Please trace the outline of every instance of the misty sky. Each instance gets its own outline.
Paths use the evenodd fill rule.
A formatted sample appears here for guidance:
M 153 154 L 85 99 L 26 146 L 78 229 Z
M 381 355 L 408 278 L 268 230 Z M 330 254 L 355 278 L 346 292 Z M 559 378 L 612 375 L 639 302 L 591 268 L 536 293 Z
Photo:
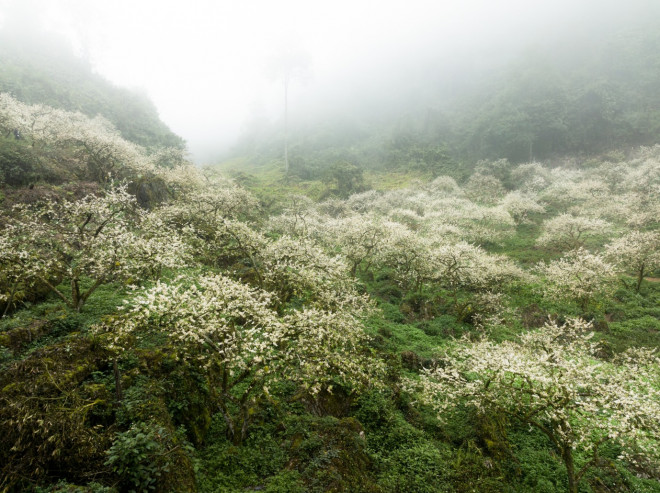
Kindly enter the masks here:
M 518 50 L 528 43 L 561 36 L 564 31 L 588 24 L 595 18 L 623 18 L 644 15 L 644 11 L 631 9 L 631 2 L 611 0 L 432 0 L 335 0 L 329 1 L 295 0 L 0 0 L 0 23 L 10 8 L 19 8 L 41 16 L 42 28 L 65 33 L 82 56 L 88 57 L 95 70 L 117 84 L 143 89 L 155 103 L 163 120 L 186 140 L 196 162 L 232 144 L 252 112 L 259 111 L 276 120 L 283 112 L 283 84 L 271 75 L 273 60 L 286 49 L 301 49 L 310 54 L 311 66 L 305 79 L 290 86 L 291 118 L 334 98 L 349 98 L 353 88 L 378 92 L 390 79 L 403 77 L 412 63 L 443 65 L 454 56 L 473 57 L 476 63 L 487 63 L 497 50 Z

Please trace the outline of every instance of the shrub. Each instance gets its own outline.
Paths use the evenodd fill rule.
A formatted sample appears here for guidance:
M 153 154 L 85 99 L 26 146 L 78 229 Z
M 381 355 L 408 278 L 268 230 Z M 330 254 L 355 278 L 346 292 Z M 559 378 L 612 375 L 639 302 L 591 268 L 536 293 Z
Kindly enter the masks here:
M 149 423 L 139 422 L 132 425 L 129 430 L 117 434 L 113 444 L 107 452 L 108 459 L 105 464 L 110 467 L 120 478 L 122 486 L 129 491 L 142 492 L 148 490 L 155 490 L 162 473 L 168 472 L 171 464 L 168 458 L 168 453 L 172 451 L 176 446 L 170 433 L 162 427 Z

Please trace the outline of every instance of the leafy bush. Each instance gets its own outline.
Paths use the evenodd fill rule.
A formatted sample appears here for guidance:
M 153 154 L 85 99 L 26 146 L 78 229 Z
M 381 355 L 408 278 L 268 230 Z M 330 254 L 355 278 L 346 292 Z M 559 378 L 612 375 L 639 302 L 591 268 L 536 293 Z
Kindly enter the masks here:
M 443 473 L 446 468 L 447 455 L 428 443 L 422 442 L 412 447 L 399 449 L 387 459 L 385 470 L 380 482 L 386 491 L 399 492 L 413 492 L 418 493 L 447 491 L 448 485 L 442 481 Z
M 0 138 L 0 185 L 5 184 L 13 186 L 24 186 L 38 178 L 36 171 L 37 164 L 36 159 L 29 147 L 25 146 L 13 141 L 13 137 L 8 138 Z
M 121 484 L 131 492 L 140 492 L 148 490 L 155 490 L 162 473 L 169 472 L 170 462 L 166 456 L 175 448 L 173 438 L 169 432 L 162 427 L 154 424 L 143 422 L 139 422 L 132 425 L 130 429 L 125 432 L 118 433 L 111 447 L 107 452 L 108 458 L 105 464 L 110 467 L 121 479 Z

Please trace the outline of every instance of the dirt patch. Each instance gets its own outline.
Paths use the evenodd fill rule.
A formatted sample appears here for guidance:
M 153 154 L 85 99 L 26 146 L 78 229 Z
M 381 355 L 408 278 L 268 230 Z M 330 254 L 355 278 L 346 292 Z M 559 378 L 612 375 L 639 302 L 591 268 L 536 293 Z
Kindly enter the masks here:
M 645 277 L 645 281 L 646 280 L 650 282 L 660 282 L 660 278 L 654 277 Z

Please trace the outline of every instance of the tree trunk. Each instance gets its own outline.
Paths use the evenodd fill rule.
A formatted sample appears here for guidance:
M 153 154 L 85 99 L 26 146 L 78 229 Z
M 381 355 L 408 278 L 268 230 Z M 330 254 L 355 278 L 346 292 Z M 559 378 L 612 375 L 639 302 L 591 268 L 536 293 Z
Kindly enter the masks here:
M 566 468 L 568 479 L 568 493 L 578 493 L 578 481 L 576 475 L 571 446 L 565 446 L 562 450 L 562 458 Z
M 642 281 L 643 281 L 645 267 L 646 266 L 642 265 L 639 270 L 638 275 L 636 287 L 636 292 L 639 293 Z
M 10 307 L 13 302 L 16 291 L 16 284 L 13 284 L 12 287 L 10 295 L 7 300 L 6 303 L 2 316 L 0 318 L 4 318 L 7 314 L 9 311 Z
M 118 367 L 118 363 L 117 358 L 113 358 L 113 370 L 115 382 L 115 395 L 117 406 L 122 400 L 123 396 L 121 382 L 121 378 L 120 371 Z
M 80 293 L 79 282 L 75 279 L 71 279 L 70 285 L 71 283 L 72 299 L 72 306 L 76 312 L 80 312 L 84 302 L 81 298 Z
M 240 413 L 241 423 L 240 432 L 236 430 L 232 441 L 234 445 L 241 445 L 247 437 L 247 432 L 249 424 L 249 406 L 246 404 L 242 404 Z
M 221 411 L 227 427 L 226 435 L 227 439 L 231 441 L 233 445 L 238 446 L 242 444 L 246 438 L 249 424 L 249 408 L 245 405 L 241 405 L 239 416 L 232 417 L 229 410 L 224 402 L 220 402 L 219 407 Z
M 230 415 L 228 410 L 223 402 L 220 402 L 219 406 L 226 424 L 227 428 L 226 436 L 233 444 L 237 445 L 235 442 L 236 435 L 234 421 Z
M 288 86 L 289 82 L 286 76 L 284 81 L 285 95 L 284 93 L 285 101 L 285 113 L 284 144 L 284 149 L 285 169 L 285 173 L 287 176 L 289 171 L 288 150 Z

